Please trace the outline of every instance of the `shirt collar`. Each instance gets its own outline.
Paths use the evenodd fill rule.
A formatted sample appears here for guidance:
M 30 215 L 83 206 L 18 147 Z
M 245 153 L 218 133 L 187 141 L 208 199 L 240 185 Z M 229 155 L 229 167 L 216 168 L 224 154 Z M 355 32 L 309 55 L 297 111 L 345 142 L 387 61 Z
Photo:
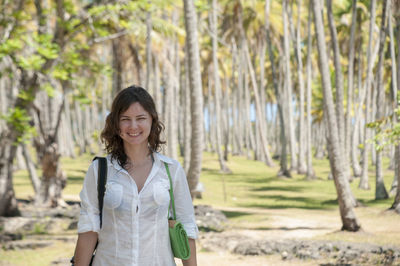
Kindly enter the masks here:
M 168 164 L 173 164 L 173 160 L 170 158 L 157 152 L 153 152 L 153 155 L 156 161 L 157 160 L 164 162 Z M 111 165 L 118 171 L 125 171 L 125 169 L 119 165 L 118 161 L 116 159 L 112 159 L 110 153 L 107 157 L 108 161 L 110 166 Z
M 173 160 L 172 159 L 157 152 L 155 152 L 154 151 L 153 156 L 158 158 L 159 160 L 168 164 L 173 164 Z

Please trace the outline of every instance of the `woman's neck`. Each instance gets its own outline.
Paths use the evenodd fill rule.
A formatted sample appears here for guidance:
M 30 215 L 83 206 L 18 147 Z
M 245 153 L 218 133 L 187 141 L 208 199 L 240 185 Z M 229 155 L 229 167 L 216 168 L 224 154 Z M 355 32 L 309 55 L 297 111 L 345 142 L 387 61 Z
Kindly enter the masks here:
M 128 147 L 124 147 L 124 149 L 129 161 L 134 164 L 137 163 L 144 162 L 142 161 L 146 160 L 150 153 L 150 151 L 147 145 L 141 145 L 143 146 Z

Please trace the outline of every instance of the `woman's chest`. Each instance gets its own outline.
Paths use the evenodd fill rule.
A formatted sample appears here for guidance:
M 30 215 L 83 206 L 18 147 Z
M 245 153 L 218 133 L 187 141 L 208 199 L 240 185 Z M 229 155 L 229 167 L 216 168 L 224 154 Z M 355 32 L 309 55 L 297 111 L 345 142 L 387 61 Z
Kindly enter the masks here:
M 128 173 L 120 173 L 112 173 L 107 180 L 104 198 L 104 208 L 119 215 L 133 215 L 137 214 L 148 215 L 155 213 L 161 208 L 167 210 L 169 205 L 170 197 L 169 192 L 170 184 L 167 176 L 162 173 L 153 173 L 153 175 L 149 175 L 143 185 L 142 190 L 138 191 L 136 183 Z

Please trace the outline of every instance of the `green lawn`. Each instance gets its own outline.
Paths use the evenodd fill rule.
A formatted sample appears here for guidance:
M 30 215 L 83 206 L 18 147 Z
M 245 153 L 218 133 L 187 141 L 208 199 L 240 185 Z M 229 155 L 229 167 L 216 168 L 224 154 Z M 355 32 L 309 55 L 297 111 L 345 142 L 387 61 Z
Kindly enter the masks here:
M 219 166 L 216 155 L 208 153 L 204 153 L 203 166 L 203 170 L 200 178 L 205 187 L 202 200 L 195 200 L 195 204 L 208 204 L 218 206 L 253 207 L 275 209 L 282 209 L 291 208 L 324 210 L 329 209 L 336 208 L 337 204 L 336 197 L 336 192 L 333 180 L 328 180 L 329 168 L 329 164 L 328 160 L 313 160 L 314 169 L 318 178 L 312 181 L 306 181 L 303 175 L 299 175 L 292 171 L 293 178 L 278 178 L 277 173 L 279 169 L 277 161 L 275 167 L 270 168 L 263 163 L 251 160 L 248 160 L 244 157 L 230 157 L 227 165 L 232 170 L 233 174 L 222 174 L 219 170 Z M 375 182 L 373 169 L 370 169 L 370 190 L 362 190 L 358 189 L 359 179 L 355 179 L 351 184 L 352 190 L 358 200 L 368 206 L 373 206 L 381 208 L 389 208 L 394 198 L 383 200 L 374 200 L 375 196 Z M 384 175 L 386 187 L 389 191 L 394 175 L 393 171 L 385 170 Z M 388 161 L 385 161 L 384 169 L 387 169 Z

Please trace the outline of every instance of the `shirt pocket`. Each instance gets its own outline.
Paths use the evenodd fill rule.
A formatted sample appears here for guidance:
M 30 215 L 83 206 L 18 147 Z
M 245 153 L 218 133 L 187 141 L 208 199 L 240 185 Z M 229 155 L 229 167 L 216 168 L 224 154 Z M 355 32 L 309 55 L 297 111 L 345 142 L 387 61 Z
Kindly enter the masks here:
M 154 200 L 157 204 L 158 205 L 168 205 L 170 200 L 170 195 L 169 191 L 170 185 L 166 180 L 159 180 L 153 184 L 153 196 Z
M 109 209 L 113 209 L 119 207 L 121 204 L 123 196 L 123 187 L 121 184 L 113 182 L 108 182 L 106 185 L 106 189 L 104 197 L 104 207 Z

